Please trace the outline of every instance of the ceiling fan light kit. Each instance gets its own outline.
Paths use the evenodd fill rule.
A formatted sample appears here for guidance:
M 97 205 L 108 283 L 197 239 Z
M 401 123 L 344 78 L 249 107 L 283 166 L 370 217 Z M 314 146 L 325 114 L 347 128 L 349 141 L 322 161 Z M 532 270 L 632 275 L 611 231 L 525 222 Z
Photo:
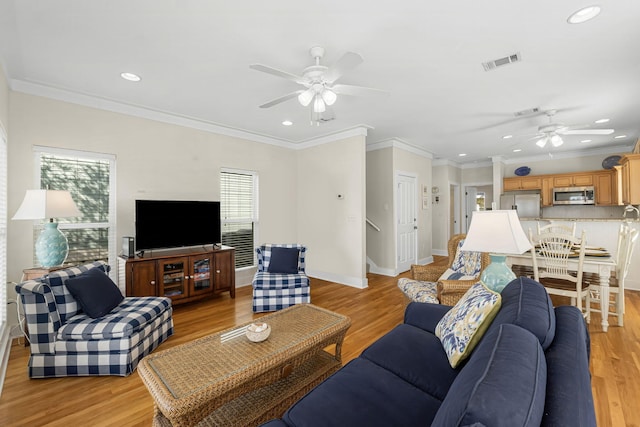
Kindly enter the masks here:
M 311 124 L 319 125 L 319 121 L 330 121 L 333 117 L 325 119 L 320 115 L 326 111 L 328 106 L 332 106 L 337 100 L 339 94 L 358 96 L 376 94 L 382 94 L 386 92 L 377 89 L 343 84 L 335 84 L 343 75 L 363 62 L 362 56 L 353 52 L 347 52 L 335 63 L 330 68 L 319 63 L 324 54 L 324 48 L 317 46 L 310 49 L 309 54 L 314 60 L 314 65 L 305 68 L 301 76 L 260 64 L 251 64 L 250 68 L 292 81 L 305 87 L 295 92 L 280 97 L 261 105 L 260 108 L 268 108 L 296 97 L 301 105 L 305 107 L 312 105 L 311 110 L 312 119 Z

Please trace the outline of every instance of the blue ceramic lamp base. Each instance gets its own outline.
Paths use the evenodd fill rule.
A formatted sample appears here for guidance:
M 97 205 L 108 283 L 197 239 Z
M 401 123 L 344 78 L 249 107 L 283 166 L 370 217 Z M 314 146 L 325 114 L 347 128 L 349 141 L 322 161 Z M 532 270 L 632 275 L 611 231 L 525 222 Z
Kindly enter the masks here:
M 507 284 L 516 278 L 516 276 L 506 263 L 506 255 L 498 255 L 490 254 L 491 262 L 483 272 L 481 275 L 481 281 L 490 289 L 496 292 L 501 292 Z
M 47 268 L 58 266 L 62 265 L 66 258 L 68 253 L 68 242 L 66 237 L 58 228 L 58 223 L 52 222 L 45 223 L 42 231 L 35 244 L 36 256 L 41 266 Z

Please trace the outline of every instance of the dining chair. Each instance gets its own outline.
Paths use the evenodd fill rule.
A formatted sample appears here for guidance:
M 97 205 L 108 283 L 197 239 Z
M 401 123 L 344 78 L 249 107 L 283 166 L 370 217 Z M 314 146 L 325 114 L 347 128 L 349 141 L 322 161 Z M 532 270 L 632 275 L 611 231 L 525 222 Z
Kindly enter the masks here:
M 549 224 L 542 226 L 541 227 L 540 222 L 537 222 L 537 233 L 539 234 L 549 232 L 570 234 L 575 236 L 577 222 L 573 221 L 572 226 L 567 225 L 554 223 L 552 222 Z
M 530 228 L 530 239 L 535 248 L 531 250 L 534 278 L 544 286 L 549 294 L 563 296 L 571 298 L 571 304 L 580 309 L 588 322 L 590 318 L 590 302 L 589 283 L 583 280 L 583 267 L 586 243 L 586 234 L 583 230 L 580 238 L 568 234 L 549 232 L 544 232 L 535 236 Z M 576 270 L 569 270 L 569 259 L 577 257 L 578 264 Z M 586 300 L 583 306 L 583 299 Z
M 633 228 L 625 222 L 620 225 L 616 254 L 616 262 L 615 275 L 610 278 L 609 288 L 610 294 L 614 299 L 608 303 L 613 305 L 613 309 L 608 311 L 612 315 L 617 316 L 619 326 L 624 326 L 625 297 L 624 299 L 625 280 L 628 273 L 634 248 L 637 242 L 639 231 Z M 600 286 L 599 283 L 590 283 L 591 302 L 600 304 L 598 309 L 591 308 L 591 311 L 600 312 L 602 303 L 601 298 Z

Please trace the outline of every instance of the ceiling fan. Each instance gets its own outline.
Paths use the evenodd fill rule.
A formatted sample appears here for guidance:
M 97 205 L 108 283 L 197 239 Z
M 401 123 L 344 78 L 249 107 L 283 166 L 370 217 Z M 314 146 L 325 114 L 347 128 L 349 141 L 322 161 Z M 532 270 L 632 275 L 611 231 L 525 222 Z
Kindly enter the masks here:
M 387 94 L 388 92 L 372 88 L 336 83 L 343 75 L 363 62 L 362 56 L 353 52 L 347 52 L 335 63 L 330 67 L 319 64 L 325 52 L 324 48 L 317 46 L 310 48 L 309 53 L 315 63 L 303 70 L 302 75 L 297 75 L 260 64 L 251 64 L 249 68 L 274 75 L 294 82 L 305 87 L 260 105 L 260 108 L 268 108 L 293 98 L 297 97 L 300 104 L 306 107 L 312 104 L 312 113 L 320 114 L 326 111 L 327 107 L 335 103 L 339 95 L 365 96 L 375 94 Z
M 563 135 L 608 135 L 613 133 L 615 129 L 577 129 L 573 126 L 567 126 L 559 122 L 553 122 L 553 117 L 557 111 L 555 110 L 549 110 L 545 112 L 549 119 L 549 124 L 538 126 L 538 134 L 530 139 L 537 139 L 536 145 L 543 148 L 549 143 L 554 147 L 560 147 L 564 142 L 562 138 Z

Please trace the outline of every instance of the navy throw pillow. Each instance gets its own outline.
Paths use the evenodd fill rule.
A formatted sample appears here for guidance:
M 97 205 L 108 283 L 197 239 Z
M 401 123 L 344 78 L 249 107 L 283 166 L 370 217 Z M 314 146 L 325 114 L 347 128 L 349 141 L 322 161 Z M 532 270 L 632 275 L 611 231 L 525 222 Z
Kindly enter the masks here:
M 272 273 L 287 274 L 298 274 L 298 268 L 299 248 L 293 248 L 271 247 L 271 255 L 268 268 L 268 272 Z
M 113 281 L 109 277 L 109 276 L 99 269 L 93 268 L 75 277 L 69 278 L 65 284 L 69 291 L 76 300 L 84 312 L 89 316 L 93 318 L 98 318 L 104 316 L 119 304 L 124 298 L 120 291 Z

